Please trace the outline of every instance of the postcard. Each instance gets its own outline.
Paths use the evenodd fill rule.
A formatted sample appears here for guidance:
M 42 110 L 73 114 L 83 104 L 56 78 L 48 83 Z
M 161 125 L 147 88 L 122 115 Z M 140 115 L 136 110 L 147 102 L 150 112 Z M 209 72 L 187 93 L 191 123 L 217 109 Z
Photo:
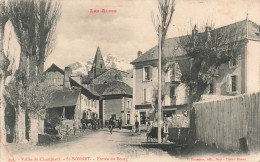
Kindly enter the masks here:
M 103 0 L 0 0 L 0 95 L 1 111 L 0 116 L 1 162 L 72 162 L 90 161 L 103 162 L 107 161 L 124 162 L 146 161 L 151 162 L 166 161 L 209 162 L 260 162 L 260 16 L 260 0 Z

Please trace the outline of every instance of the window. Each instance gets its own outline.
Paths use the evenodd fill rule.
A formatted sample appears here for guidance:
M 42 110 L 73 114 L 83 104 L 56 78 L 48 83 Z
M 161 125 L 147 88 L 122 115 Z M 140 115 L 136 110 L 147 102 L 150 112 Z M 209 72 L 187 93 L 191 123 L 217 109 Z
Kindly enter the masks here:
M 227 77 L 226 86 L 226 91 L 229 92 L 236 92 L 237 91 L 237 87 L 238 77 L 235 75 L 231 75 L 233 76 L 228 75 Z
M 151 102 L 151 96 L 152 98 L 151 93 L 151 89 L 149 88 L 143 88 L 143 101 L 144 103 L 149 102 Z
M 130 108 L 130 101 L 127 101 L 127 108 Z
M 102 68 L 102 64 L 100 64 L 100 68 Z
M 143 81 L 150 81 L 152 77 L 152 71 L 151 67 L 144 67 L 143 70 Z
M 87 115 L 84 111 L 83 116 L 83 117 L 81 118 L 86 119 L 86 115 Z
M 140 124 L 146 124 L 146 112 L 140 112 Z
M 229 62 L 229 67 L 232 68 L 239 66 L 238 65 L 238 58 L 239 57 L 235 56 L 231 58 Z
M 231 76 L 231 88 L 232 92 L 236 92 L 237 90 L 237 76 Z
M 94 100 L 94 104 L 93 102 L 95 109 L 96 107 L 96 100 Z
M 168 82 L 177 81 L 177 76 L 176 69 L 178 69 L 178 67 L 176 63 L 173 63 L 169 68 L 165 77 L 165 82 Z
M 175 86 L 171 86 L 170 89 L 170 95 L 171 105 L 176 105 L 176 99 Z
M 211 83 L 209 85 L 209 94 L 213 94 L 214 92 L 214 85 L 215 84 Z
M 86 105 L 88 105 L 88 98 L 86 98 Z
M 169 68 L 166 74 L 165 78 L 165 82 L 171 82 L 171 68 Z
M 176 110 L 173 110 L 169 111 L 164 111 L 163 114 L 164 117 L 171 117 L 171 116 L 176 114 Z
M 170 89 L 170 96 L 171 98 L 175 97 L 175 86 L 171 86 Z

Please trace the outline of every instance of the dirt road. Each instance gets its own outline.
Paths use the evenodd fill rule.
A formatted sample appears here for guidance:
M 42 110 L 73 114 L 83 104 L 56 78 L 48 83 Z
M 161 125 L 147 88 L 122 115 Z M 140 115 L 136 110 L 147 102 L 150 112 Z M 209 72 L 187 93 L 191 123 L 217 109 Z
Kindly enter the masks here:
M 73 141 L 69 142 L 65 142 L 53 145 L 45 146 L 31 146 L 28 144 L 24 145 L 20 145 L 11 144 L 11 146 L 5 146 L 2 150 L 2 155 L 5 156 L 6 160 L 19 162 L 22 161 L 49 161 L 91 161 L 114 161 L 118 162 L 129 161 L 171 161 L 175 158 L 171 156 L 168 153 L 156 148 L 149 148 L 149 149 L 133 146 L 129 144 L 139 143 L 146 140 L 144 135 L 138 135 L 132 136 L 129 130 L 123 130 L 115 129 L 112 136 L 107 129 L 102 129 L 83 136 Z

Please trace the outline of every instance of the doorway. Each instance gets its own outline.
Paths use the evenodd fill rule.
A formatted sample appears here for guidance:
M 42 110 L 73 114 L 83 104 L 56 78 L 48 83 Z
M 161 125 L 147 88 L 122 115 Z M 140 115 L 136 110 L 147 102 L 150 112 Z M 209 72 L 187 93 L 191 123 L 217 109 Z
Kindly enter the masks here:
M 130 114 L 127 114 L 127 123 L 125 124 L 130 124 Z
M 140 112 L 140 124 L 146 124 L 146 112 Z

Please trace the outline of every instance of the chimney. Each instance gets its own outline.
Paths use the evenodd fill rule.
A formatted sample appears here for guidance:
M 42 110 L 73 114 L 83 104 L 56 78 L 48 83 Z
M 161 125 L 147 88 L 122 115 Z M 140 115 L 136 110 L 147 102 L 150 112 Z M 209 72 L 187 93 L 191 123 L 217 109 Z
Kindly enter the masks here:
M 142 51 L 138 51 L 137 56 L 138 57 L 140 57 L 142 55 Z
M 194 40 L 196 40 L 198 32 L 197 27 L 196 29 L 196 25 L 195 25 L 193 30 L 192 31 L 192 36 Z
M 70 88 L 70 82 L 69 78 L 70 78 L 72 73 L 72 69 L 69 67 L 65 67 L 65 71 L 64 82 L 64 87 L 66 88 Z
M 206 37 L 207 41 L 210 41 L 211 39 L 211 35 L 210 30 L 211 32 L 211 27 L 207 26 L 206 25 L 205 34 L 206 32 Z

